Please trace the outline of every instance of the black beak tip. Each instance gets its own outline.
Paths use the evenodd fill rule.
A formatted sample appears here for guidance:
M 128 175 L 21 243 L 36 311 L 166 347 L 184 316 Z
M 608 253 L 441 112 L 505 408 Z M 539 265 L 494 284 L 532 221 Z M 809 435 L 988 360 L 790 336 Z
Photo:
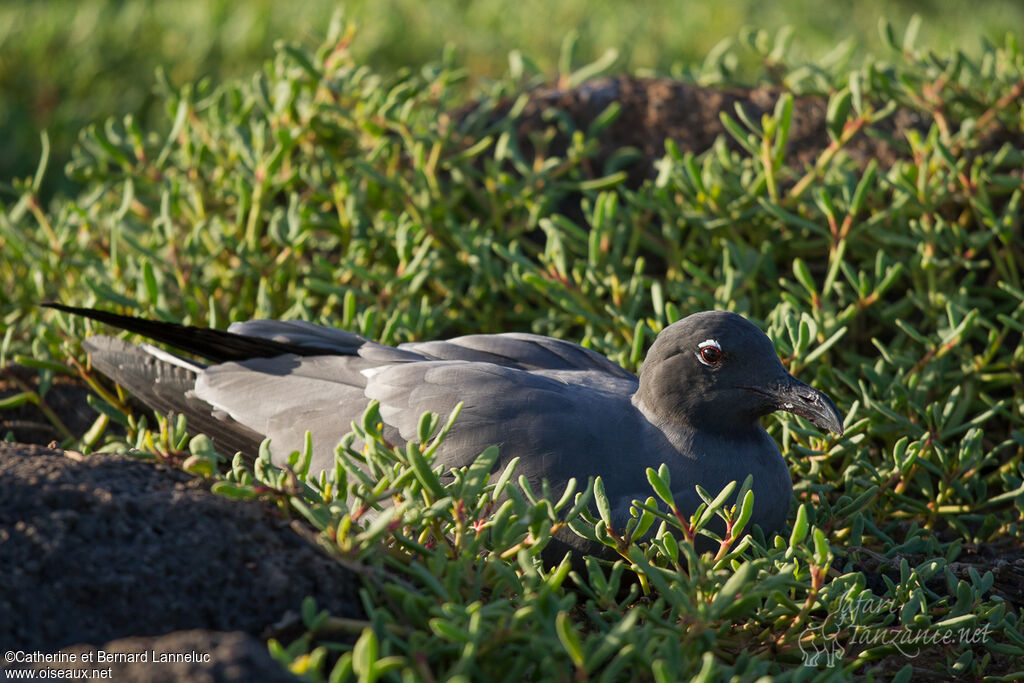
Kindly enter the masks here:
M 809 420 L 820 430 L 835 433 L 838 437 L 844 434 L 844 418 L 829 396 L 790 376 L 768 393 L 775 401 L 775 409 L 787 411 Z
M 822 408 L 821 412 L 811 418 L 812 422 L 820 429 L 833 433 L 841 437 L 844 432 L 844 421 L 833 401 L 824 394 L 822 394 Z

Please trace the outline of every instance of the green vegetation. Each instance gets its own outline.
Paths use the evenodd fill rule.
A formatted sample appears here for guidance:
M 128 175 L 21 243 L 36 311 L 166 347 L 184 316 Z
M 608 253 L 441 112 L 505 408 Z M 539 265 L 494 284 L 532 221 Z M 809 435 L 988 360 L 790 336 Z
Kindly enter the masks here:
M 825 678 L 841 673 L 879 679 L 978 677 L 1019 671 L 1024 660 L 1019 591 L 985 565 L 987 552 L 1020 559 L 1024 492 L 1024 253 L 1021 248 L 1023 54 L 1012 39 L 970 57 L 948 52 L 930 55 L 895 37 L 882 58 L 815 72 L 810 82 L 827 84 L 830 145 L 807 167 L 788 163 L 785 141 L 793 122 L 789 95 L 763 120 L 728 117 L 737 151 L 722 142 L 697 157 L 668 144 L 656 178 L 631 189 L 613 163 L 594 177 L 585 171 L 616 108 L 584 132 L 556 115 L 547 124 L 572 142 L 563 156 L 525 157 L 510 119 L 485 115 L 502 95 L 518 95 L 535 77 L 530 70 L 470 88 L 482 109 L 459 122 L 449 114 L 463 102 L 468 72 L 452 54 L 415 72 L 372 70 L 347 49 L 361 38 L 337 21 L 315 52 L 287 44 L 253 77 L 214 85 L 159 85 L 162 120 L 145 127 L 129 116 L 87 129 L 68 169 L 82 191 L 45 207 L 39 199 L 48 161 L 0 207 L 0 280 L 4 287 L 0 368 L 13 360 L 37 368 L 40 386 L 6 402 L 44 401 L 57 373 L 65 373 L 91 323 L 39 311 L 37 302 L 52 299 L 216 326 L 255 316 L 302 318 L 341 326 L 389 343 L 473 332 L 527 330 L 580 341 L 634 370 L 655 333 L 694 309 L 730 308 L 762 322 L 792 372 L 828 392 L 848 417 L 844 438 L 824 437 L 786 414 L 765 420 L 789 461 L 796 485 L 791 527 L 785 537 L 725 540 L 716 556 L 695 557 L 662 482 L 653 471 L 651 497 L 638 503 L 634 538 L 617 542 L 606 534 L 600 486 L 578 485 L 596 504 L 584 511 L 534 492 L 493 504 L 512 472 L 484 481 L 491 452 L 449 484 L 430 469 L 430 449 L 392 452 L 377 437 L 373 409 L 357 428 L 369 445 L 362 454 L 343 450 L 335 473 L 305 478 L 301 453 L 289 473 L 259 461 L 254 478 L 236 463 L 226 475 L 211 474 L 214 457 L 205 438 L 188 439 L 180 422 L 153 431 L 99 399 L 97 424 L 76 446 L 85 450 L 116 445 L 108 423 L 124 422 L 130 443 L 149 453 L 191 448 L 187 468 L 215 476 L 224 495 L 268 498 L 323 532 L 324 543 L 368 566 L 366 624 L 336 619 L 305 605 L 306 636 L 270 647 L 279 659 L 312 679 L 614 679 Z M 537 556 L 549 533 L 567 517 L 581 533 L 607 538 L 625 559 L 614 566 L 543 567 Z M 890 166 L 859 164 L 844 150 L 857 132 L 877 133 L 896 107 L 920 112 L 929 123 L 894 142 L 900 157 Z M 720 74 L 729 63 L 772 63 L 773 78 L 807 84 L 805 65 L 767 34 L 707 61 L 693 76 Z M 835 645 L 846 648 L 838 669 L 802 666 L 803 653 Z M 359 509 L 386 494 L 396 507 L 371 522 Z M 362 457 L 378 477 L 364 482 L 350 462 Z M 712 499 L 706 515 L 744 516 Z M 434 439 L 438 420 L 424 419 L 421 442 Z
M 980 48 L 979 36 L 1002 36 L 1007 29 L 1024 25 L 1024 5 L 1014 0 L 966 3 L 931 0 L 896 3 L 872 0 L 849 4 L 795 0 L 775 4 L 748 0 L 721 0 L 715 3 L 648 2 L 624 12 L 621 3 L 604 0 L 571 0 L 555 3 L 532 0 L 491 0 L 468 3 L 457 0 L 349 0 L 343 4 L 347 15 L 360 29 L 353 53 L 359 62 L 386 73 L 435 61 L 448 44 L 455 48 L 459 63 L 475 78 L 499 78 L 507 71 L 509 52 L 518 51 L 535 61 L 542 73 L 551 74 L 557 69 L 563 36 L 578 31 L 580 59 L 589 63 L 612 49 L 619 54 L 618 68 L 677 74 L 701 60 L 724 39 L 737 42 L 740 29 L 749 25 L 774 33 L 787 24 L 798 38 L 793 47 L 800 59 L 817 58 L 849 41 L 850 48 L 874 53 L 885 49 L 877 29 L 877 17 L 885 15 L 897 25 L 906 25 L 914 12 L 928 18 L 920 33 L 921 46 L 947 52 L 955 48 L 975 55 Z M 42 190 L 45 199 L 57 191 L 72 193 L 80 188 L 60 174 L 81 129 L 115 115 L 133 114 L 147 131 L 164 124 L 163 98 L 153 90 L 153 74 L 159 67 L 177 87 L 208 77 L 214 83 L 247 76 L 261 67 L 278 39 L 315 47 L 339 3 L 335 0 L 308 0 L 300 8 L 272 0 L 177 0 L 172 3 L 147 0 L 8 0 L 0 5 L 0 117 L 6 137 L 0 151 L 0 184 L 32 174 L 39 156 L 39 132 L 49 131 L 54 163 Z M 740 54 L 740 79 L 756 79 L 761 69 L 752 53 Z

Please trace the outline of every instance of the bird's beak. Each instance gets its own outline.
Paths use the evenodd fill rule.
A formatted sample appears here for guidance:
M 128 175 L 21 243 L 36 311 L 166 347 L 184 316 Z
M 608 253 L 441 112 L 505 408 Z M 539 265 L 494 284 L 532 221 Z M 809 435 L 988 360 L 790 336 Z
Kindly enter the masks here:
M 769 398 L 775 410 L 787 411 L 807 419 L 820 429 L 832 432 L 841 436 L 844 430 L 843 418 L 832 400 L 824 393 L 806 384 L 787 374 L 778 382 L 768 387 L 745 387 Z

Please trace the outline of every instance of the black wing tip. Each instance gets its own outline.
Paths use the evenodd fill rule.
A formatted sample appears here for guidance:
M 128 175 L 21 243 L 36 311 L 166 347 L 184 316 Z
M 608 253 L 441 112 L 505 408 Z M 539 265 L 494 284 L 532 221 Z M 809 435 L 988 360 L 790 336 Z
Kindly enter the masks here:
M 63 311 L 68 312 L 74 312 L 80 309 L 56 302 L 50 301 L 45 301 L 40 303 L 40 307 L 54 309 Z
M 99 320 L 99 316 L 111 316 L 121 318 L 129 317 L 97 308 L 74 306 L 52 301 L 44 301 L 39 304 L 40 307 L 51 309 Z
M 146 337 L 215 362 L 243 361 L 253 358 L 271 357 L 289 354 L 304 356 L 319 355 L 335 355 L 338 350 L 327 347 L 309 347 L 283 341 L 194 326 L 115 313 L 96 308 L 77 307 L 53 302 L 42 302 L 41 306 L 81 316 Z

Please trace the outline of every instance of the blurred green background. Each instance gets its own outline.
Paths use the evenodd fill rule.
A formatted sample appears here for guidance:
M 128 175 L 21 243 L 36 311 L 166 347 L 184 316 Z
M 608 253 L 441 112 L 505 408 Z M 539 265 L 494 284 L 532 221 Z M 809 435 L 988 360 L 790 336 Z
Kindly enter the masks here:
M 81 128 L 114 115 L 133 114 L 148 128 L 162 118 L 153 91 L 155 69 L 164 68 L 173 84 L 250 75 L 270 55 L 276 39 L 316 45 L 332 13 L 341 6 L 360 29 L 353 51 L 375 69 L 413 68 L 439 57 L 446 44 L 454 46 L 457 59 L 475 80 L 506 72 L 509 52 L 518 49 L 544 73 L 556 73 L 560 47 L 568 31 L 579 31 L 578 62 L 588 62 L 612 48 L 619 50 L 618 70 L 678 73 L 683 65 L 701 61 L 720 41 L 737 37 L 745 25 L 776 33 L 781 26 L 792 25 L 797 54 L 811 61 L 853 38 L 861 55 L 880 50 L 878 20 L 883 16 L 901 30 L 916 12 L 923 20 L 918 44 L 947 50 L 953 46 L 972 53 L 984 38 L 1001 43 L 1007 29 L 1024 26 L 1024 1 L 1000 0 L 979 3 L 933 0 L 834 2 L 799 0 L 771 3 L 760 0 L 719 0 L 715 2 L 575 0 L 554 3 L 546 0 L 356 0 L 342 4 L 332 0 L 297 2 L 205 0 L 50 0 L 8 0 L 0 5 L 0 116 L 4 141 L 0 148 L 0 184 L 33 174 L 40 154 L 39 132 L 48 129 L 52 148 L 50 169 L 42 195 L 73 188 L 61 172 Z

